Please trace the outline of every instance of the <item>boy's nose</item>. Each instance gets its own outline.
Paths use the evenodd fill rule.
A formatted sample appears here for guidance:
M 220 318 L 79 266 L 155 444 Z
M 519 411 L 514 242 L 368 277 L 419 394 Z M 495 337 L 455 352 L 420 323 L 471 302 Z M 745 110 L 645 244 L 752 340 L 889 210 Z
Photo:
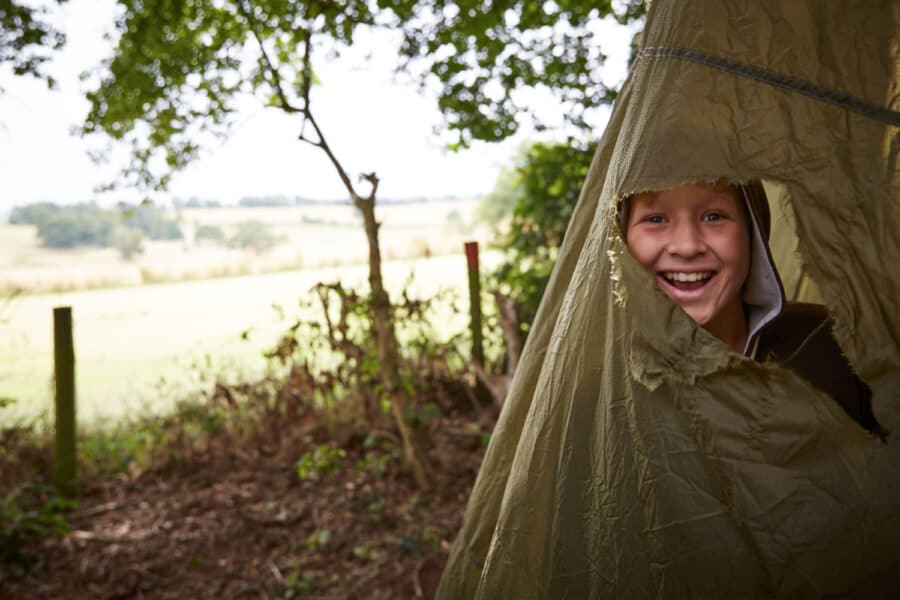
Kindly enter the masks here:
M 703 253 L 706 249 L 706 245 L 703 239 L 699 224 L 691 222 L 683 222 L 675 225 L 671 230 L 671 236 L 666 249 L 669 254 L 680 256 L 692 256 Z

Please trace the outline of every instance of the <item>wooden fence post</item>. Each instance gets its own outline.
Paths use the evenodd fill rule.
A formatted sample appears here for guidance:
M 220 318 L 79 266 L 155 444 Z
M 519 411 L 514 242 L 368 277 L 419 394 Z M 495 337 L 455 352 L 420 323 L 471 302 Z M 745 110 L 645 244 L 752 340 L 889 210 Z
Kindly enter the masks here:
M 75 398 L 75 363 L 71 307 L 57 307 L 53 309 L 54 331 L 55 375 L 55 442 L 54 465 L 54 484 L 59 494 L 71 498 L 77 497 L 79 485 L 77 470 Z
M 470 298 L 470 307 L 472 342 L 472 358 L 475 363 L 483 366 L 484 362 L 482 330 L 481 300 L 478 243 L 473 241 L 464 244 L 467 261 Z

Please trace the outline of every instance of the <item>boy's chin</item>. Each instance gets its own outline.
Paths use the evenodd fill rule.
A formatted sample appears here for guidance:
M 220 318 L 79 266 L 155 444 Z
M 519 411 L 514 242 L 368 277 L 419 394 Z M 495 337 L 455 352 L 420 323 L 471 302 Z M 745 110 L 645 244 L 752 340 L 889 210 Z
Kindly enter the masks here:
M 712 315 L 707 311 L 697 310 L 693 310 L 682 307 L 691 319 L 695 321 L 700 327 L 705 327 L 709 324 L 712 319 Z

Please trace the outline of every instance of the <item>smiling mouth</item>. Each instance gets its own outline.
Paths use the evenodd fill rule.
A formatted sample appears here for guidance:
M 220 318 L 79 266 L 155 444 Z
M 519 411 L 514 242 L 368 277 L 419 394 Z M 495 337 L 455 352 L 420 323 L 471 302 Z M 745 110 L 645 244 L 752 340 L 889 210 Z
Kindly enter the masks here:
M 657 274 L 668 285 L 676 289 L 684 291 L 690 291 L 699 289 L 705 286 L 716 273 L 712 271 L 692 272 L 663 271 Z

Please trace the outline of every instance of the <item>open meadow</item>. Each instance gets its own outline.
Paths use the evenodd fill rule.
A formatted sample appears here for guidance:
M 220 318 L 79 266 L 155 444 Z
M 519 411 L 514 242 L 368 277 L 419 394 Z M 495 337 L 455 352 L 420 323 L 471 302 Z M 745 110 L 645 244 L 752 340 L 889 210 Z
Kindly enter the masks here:
M 0 294 L 19 290 L 29 293 L 42 293 L 253 274 L 277 271 L 361 264 L 367 260 L 367 244 L 360 219 L 354 206 L 334 203 L 312 203 L 297 206 L 248 208 L 239 207 L 170 209 L 171 216 L 177 220 L 184 234 L 183 240 L 143 242 L 144 251 L 130 260 L 123 260 L 115 248 L 81 247 L 63 250 L 42 247 L 35 226 L 0 224 Z M 463 241 L 483 235 L 472 228 L 477 199 L 386 204 L 376 208 L 381 223 L 380 240 L 383 259 L 416 258 L 458 252 Z M 196 236 L 199 228 L 218 228 L 226 237 L 234 234 L 241 223 L 259 222 L 274 239 L 274 246 L 265 251 L 233 247 Z
M 96 422 L 145 411 L 164 411 L 174 400 L 211 384 L 212 376 L 234 381 L 261 374 L 266 366 L 263 354 L 300 314 L 299 301 L 311 299 L 310 288 L 318 282 L 339 282 L 351 287 L 364 287 L 367 274 L 365 239 L 352 207 L 331 205 L 322 207 L 189 209 L 182 212 L 186 241 L 148 243 L 146 252 L 133 262 L 123 261 L 113 249 L 58 251 L 38 247 L 31 226 L 0 226 L 0 280 L 7 284 L 6 295 L 15 287 L 26 289 L 0 310 L 0 395 L 17 401 L 0 412 L 3 422 L 44 414 L 52 408 L 52 310 L 56 305 L 73 307 L 79 421 Z M 450 212 L 472 211 L 472 202 L 440 207 L 437 203 L 389 205 L 380 210 L 384 276 L 389 290 L 397 295 L 412 276 L 412 290 L 421 297 L 449 287 L 466 299 L 467 271 L 462 245 L 466 235 Z M 285 240 L 266 254 L 193 243 L 189 228 L 212 223 L 225 227 L 251 218 L 269 223 Z M 443 331 L 458 331 L 466 326 L 465 316 L 437 318 Z M 489 264 L 496 258 L 487 252 L 482 259 Z

